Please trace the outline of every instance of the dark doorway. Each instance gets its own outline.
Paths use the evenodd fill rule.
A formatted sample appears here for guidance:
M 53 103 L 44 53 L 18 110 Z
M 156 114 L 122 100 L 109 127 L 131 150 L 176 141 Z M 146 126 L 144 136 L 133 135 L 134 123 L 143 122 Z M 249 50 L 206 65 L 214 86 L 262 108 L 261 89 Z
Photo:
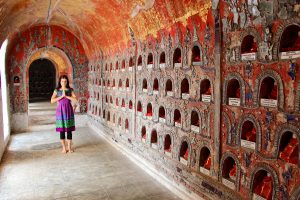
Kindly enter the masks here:
M 29 102 L 48 101 L 50 101 L 51 96 L 55 87 L 56 81 L 56 70 L 53 64 L 50 60 L 46 59 L 38 59 L 33 62 L 30 66 L 29 71 Z

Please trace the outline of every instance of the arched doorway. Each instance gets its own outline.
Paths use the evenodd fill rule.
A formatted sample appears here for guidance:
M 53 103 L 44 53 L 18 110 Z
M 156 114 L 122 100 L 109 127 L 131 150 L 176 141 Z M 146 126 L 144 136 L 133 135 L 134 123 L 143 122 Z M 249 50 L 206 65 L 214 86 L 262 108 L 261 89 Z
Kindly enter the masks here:
M 48 101 L 50 101 L 51 96 L 55 87 L 56 81 L 56 70 L 54 65 L 50 60 L 46 59 L 38 59 L 34 61 L 30 64 L 29 71 L 29 102 Z

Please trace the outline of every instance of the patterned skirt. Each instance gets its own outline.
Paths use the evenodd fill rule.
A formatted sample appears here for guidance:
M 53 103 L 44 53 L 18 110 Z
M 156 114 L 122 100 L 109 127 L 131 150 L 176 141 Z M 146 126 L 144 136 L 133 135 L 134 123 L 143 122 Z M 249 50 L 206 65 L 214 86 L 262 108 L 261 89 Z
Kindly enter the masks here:
M 75 119 L 73 110 L 70 99 L 64 98 L 60 100 L 59 101 L 56 110 L 56 131 L 59 132 L 75 131 Z

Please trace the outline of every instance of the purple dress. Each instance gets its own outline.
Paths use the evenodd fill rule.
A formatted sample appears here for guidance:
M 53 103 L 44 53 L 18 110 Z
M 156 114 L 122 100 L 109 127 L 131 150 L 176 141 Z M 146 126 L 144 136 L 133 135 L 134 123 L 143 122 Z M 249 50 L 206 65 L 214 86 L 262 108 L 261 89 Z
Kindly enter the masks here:
M 72 101 L 66 98 L 64 98 L 60 100 L 59 99 L 58 104 L 56 110 L 56 131 L 58 132 L 62 132 L 75 131 L 75 121 L 73 109 L 71 102 Z M 70 88 L 69 89 L 65 91 L 66 96 L 72 96 L 72 92 L 73 90 L 74 89 Z M 57 90 L 56 88 L 57 95 L 58 97 L 62 96 L 63 91 L 61 90 Z

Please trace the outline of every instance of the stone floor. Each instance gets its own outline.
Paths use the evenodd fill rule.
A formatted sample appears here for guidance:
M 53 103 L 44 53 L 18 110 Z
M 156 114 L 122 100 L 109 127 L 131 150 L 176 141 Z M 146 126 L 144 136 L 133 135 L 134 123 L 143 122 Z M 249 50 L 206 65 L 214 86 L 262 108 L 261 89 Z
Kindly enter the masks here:
M 11 140 L 1 162 L 0 169 L 0 200 L 42 200 L 46 199 L 99 200 L 103 199 L 112 200 L 163 200 L 180 199 L 162 185 L 158 183 L 149 175 L 133 163 L 101 137 L 88 128 L 78 128 L 73 135 L 73 140 L 75 149 L 75 153 L 62 154 L 58 134 L 51 130 L 34 131 L 12 135 Z

